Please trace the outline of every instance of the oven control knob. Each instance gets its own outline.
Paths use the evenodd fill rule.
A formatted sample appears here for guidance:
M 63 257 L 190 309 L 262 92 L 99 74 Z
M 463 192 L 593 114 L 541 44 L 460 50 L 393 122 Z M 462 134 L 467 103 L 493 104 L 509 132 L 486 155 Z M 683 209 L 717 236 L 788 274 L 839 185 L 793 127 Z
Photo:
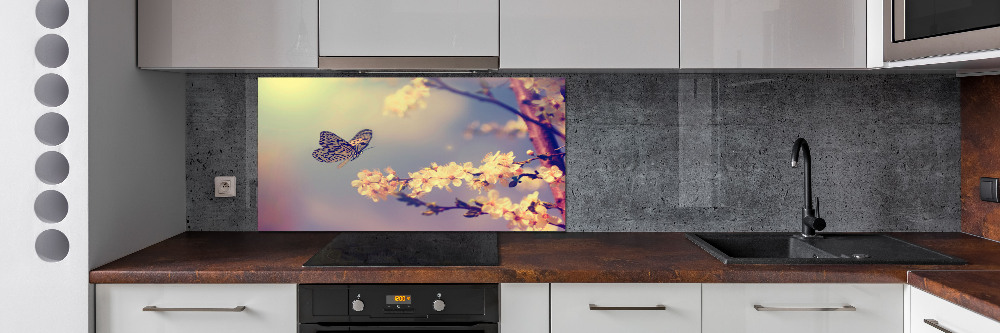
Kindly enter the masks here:
M 351 306 L 352 304 L 352 309 L 357 312 L 363 311 L 364 309 L 364 303 L 362 300 L 358 299 L 353 301 L 352 300 Z
M 440 300 L 435 300 L 433 303 L 433 308 L 434 310 L 439 312 L 444 310 L 445 308 L 445 303 L 444 301 L 439 299 Z

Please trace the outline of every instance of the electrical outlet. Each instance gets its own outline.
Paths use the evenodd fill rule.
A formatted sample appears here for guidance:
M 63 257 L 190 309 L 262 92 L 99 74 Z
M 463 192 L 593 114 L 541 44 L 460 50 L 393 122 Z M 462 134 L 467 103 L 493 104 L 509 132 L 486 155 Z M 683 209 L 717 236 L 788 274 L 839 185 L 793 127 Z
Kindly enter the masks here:
M 998 178 L 985 177 L 981 177 L 980 188 L 980 198 L 982 201 L 993 202 L 1000 202 L 1000 195 L 998 195 Z
M 236 189 L 235 185 L 236 177 L 234 176 L 220 176 L 215 178 L 215 197 L 236 197 Z

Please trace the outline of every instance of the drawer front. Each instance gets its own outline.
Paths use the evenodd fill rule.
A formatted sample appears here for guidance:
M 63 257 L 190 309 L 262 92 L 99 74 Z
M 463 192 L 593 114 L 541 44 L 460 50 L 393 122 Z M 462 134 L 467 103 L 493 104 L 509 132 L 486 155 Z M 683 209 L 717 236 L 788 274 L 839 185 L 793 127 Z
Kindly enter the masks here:
M 779 333 L 788 332 L 805 333 L 870 332 L 874 333 L 903 332 L 904 285 L 900 284 L 703 284 L 703 333 Z M 844 309 L 845 306 L 853 306 L 855 311 L 822 311 L 818 309 Z
M 96 327 L 98 333 L 159 332 L 180 332 L 189 333 L 212 332 L 295 332 L 297 328 L 296 307 L 296 286 L 292 284 L 188 284 L 184 285 L 168 284 L 98 284 L 96 288 Z M 207 309 L 231 309 L 244 305 L 244 310 L 237 312 L 203 311 Z M 154 306 L 164 311 L 142 311 L 146 306 Z M 178 308 L 185 309 L 196 308 L 200 311 L 169 311 Z
M 1000 332 L 1000 323 L 957 305 L 915 288 L 909 288 L 911 306 L 910 321 L 911 333 L 939 333 L 944 332 L 925 322 L 926 319 L 936 321 L 938 326 L 953 333 Z
M 319 56 L 325 56 L 495 56 L 499 56 L 499 0 L 319 0 Z
M 695 333 L 700 332 L 701 307 L 700 302 L 701 284 L 551 284 L 551 333 L 590 332 L 598 333 L 617 332 L 642 333 L 650 332 Z M 592 310 L 591 303 L 598 308 Z

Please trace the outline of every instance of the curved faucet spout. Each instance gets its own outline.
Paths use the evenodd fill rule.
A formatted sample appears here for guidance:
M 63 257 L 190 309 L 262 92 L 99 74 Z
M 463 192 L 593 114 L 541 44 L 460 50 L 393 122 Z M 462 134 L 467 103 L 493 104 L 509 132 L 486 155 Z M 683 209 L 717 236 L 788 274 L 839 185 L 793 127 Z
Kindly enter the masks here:
M 802 216 L 802 235 L 805 237 L 816 237 L 815 231 L 824 229 L 826 225 L 825 221 L 821 218 L 817 217 L 812 205 L 811 163 L 811 156 L 809 147 L 807 141 L 803 138 L 799 138 L 794 142 L 792 154 L 792 168 L 798 167 L 798 162 L 801 151 L 802 155 L 802 164 L 804 165 L 803 180 L 803 192 L 804 198 Z
M 807 142 L 804 138 L 799 138 L 794 142 L 791 161 L 793 169 L 794 168 L 798 167 L 798 162 L 801 150 L 804 167 L 804 204 L 803 209 L 812 210 L 812 204 L 811 169 L 811 156 L 809 146 Z

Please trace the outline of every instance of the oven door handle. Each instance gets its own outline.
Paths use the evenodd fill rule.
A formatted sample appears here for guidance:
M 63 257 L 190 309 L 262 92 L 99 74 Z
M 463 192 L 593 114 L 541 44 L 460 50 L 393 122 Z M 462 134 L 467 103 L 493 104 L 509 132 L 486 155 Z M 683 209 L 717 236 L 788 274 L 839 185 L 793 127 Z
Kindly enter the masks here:
M 393 332 L 428 332 L 451 331 L 475 332 L 492 333 L 497 333 L 498 329 L 496 324 L 484 324 L 462 325 L 449 326 L 445 325 L 427 325 L 415 324 L 411 326 L 350 326 L 349 331 L 374 331 L 390 333 Z M 316 332 L 325 332 L 321 330 Z

